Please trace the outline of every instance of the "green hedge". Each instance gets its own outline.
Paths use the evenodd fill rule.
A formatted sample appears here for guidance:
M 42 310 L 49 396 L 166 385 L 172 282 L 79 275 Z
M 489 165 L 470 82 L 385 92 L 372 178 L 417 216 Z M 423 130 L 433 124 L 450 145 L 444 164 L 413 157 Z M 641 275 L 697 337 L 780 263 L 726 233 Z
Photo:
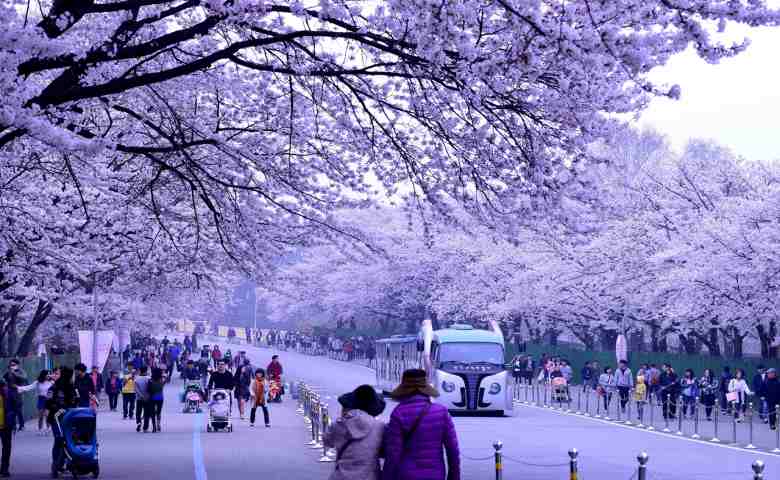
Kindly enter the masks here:
M 639 365 L 655 363 L 659 366 L 664 363 L 670 363 L 680 375 L 685 369 L 690 368 L 698 375 L 702 375 L 704 368 L 710 368 L 717 376 L 722 370 L 723 366 L 728 365 L 733 370 L 740 367 L 745 370 L 750 379 L 760 363 L 768 367 L 778 368 L 778 360 L 739 359 L 716 357 L 701 355 L 688 355 L 671 353 L 629 352 L 629 363 L 632 369 L 636 370 Z M 611 352 L 580 350 L 572 347 L 534 344 L 526 344 L 526 351 L 520 354 L 530 354 L 537 362 L 543 352 L 553 356 L 557 356 L 568 360 L 573 367 L 575 382 L 580 383 L 580 371 L 586 361 L 598 361 L 602 370 L 607 366 L 615 367 L 617 363 L 615 353 Z M 516 354 L 515 344 L 507 344 L 506 352 L 509 360 Z

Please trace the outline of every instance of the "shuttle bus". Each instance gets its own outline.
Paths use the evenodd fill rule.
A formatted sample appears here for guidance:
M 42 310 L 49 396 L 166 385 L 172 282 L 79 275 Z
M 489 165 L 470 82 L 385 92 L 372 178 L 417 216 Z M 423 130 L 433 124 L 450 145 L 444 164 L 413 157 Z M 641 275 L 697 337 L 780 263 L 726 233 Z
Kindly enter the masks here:
M 377 380 L 378 386 L 386 393 L 392 390 L 400 381 L 403 370 L 410 368 L 421 368 L 427 371 L 429 381 L 441 394 L 435 401 L 445 406 L 452 412 L 480 412 L 502 414 L 511 414 L 513 407 L 512 385 L 511 376 L 505 367 L 504 338 L 496 323 L 491 330 L 480 330 L 467 325 L 454 325 L 446 329 L 433 331 L 430 321 L 425 321 L 418 336 L 397 336 L 377 341 L 377 357 L 378 361 Z

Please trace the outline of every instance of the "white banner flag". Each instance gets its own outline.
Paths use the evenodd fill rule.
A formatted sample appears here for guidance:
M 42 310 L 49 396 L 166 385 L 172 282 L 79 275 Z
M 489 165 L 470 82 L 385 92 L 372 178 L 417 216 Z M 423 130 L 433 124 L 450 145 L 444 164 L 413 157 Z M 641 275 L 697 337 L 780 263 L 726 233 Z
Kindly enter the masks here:
M 108 358 L 113 341 L 114 336 L 114 332 L 109 330 L 97 332 L 97 359 L 92 359 L 93 349 L 93 332 L 89 330 L 79 330 L 78 332 L 81 362 L 89 369 L 96 365 L 101 373 Z

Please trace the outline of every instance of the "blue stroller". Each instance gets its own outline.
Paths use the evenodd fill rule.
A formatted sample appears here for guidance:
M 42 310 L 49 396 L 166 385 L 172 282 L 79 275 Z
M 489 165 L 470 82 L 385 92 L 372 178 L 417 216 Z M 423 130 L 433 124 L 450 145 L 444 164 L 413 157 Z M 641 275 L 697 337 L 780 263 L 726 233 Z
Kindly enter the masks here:
M 99 477 L 99 459 L 96 429 L 96 413 L 90 408 L 74 408 L 68 410 L 63 414 L 57 416 L 56 420 L 64 438 L 64 468 L 75 477 L 91 473 L 94 478 Z

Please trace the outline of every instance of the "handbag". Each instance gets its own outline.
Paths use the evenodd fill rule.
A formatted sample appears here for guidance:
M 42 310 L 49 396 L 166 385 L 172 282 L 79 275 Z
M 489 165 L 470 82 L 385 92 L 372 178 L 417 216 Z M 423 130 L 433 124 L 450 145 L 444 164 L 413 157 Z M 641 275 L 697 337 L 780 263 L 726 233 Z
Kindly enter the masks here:
M 729 402 L 736 402 L 740 399 L 739 398 L 738 392 L 728 392 L 726 395 L 726 400 Z

